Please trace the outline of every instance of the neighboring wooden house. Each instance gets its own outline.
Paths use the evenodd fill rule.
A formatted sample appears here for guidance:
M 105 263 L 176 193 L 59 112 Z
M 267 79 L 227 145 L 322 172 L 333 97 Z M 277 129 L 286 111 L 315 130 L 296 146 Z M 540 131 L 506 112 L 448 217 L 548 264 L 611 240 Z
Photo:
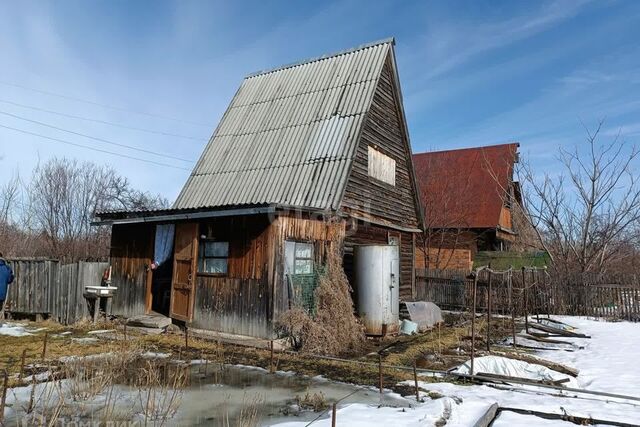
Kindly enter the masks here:
M 273 337 L 273 322 L 301 295 L 312 295 L 299 278 L 313 277 L 332 244 L 344 251 L 346 273 L 349 278 L 353 245 L 366 243 L 399 244 L 401 270 L 400 283 L 401 298 L 410 299 L 414 296 L 413 269 L 415 238 L 421 227 L 421 217 L 392 39 L 337 54 L 248 76 L 242 83 L 172 208 L 158 211 L 96 213 L 98 223 L 112 224 L 112 284 L 119 288 L 113 300 L 113 313 L 129 316 L 157 311 L 198 328 L 259 337 Z
M 471 269 L 477 251 L 504 251 L 510 249 L 519 234 L 512 219 L 516 209 L 522 205 L 519 184 L 513 180 L 514 165 L 518 160 L 518 143 L 413 154 L 413 160 L 424 211 L 425 231 L 419 240 L 416 265 L 423 268 L 458 269 Z

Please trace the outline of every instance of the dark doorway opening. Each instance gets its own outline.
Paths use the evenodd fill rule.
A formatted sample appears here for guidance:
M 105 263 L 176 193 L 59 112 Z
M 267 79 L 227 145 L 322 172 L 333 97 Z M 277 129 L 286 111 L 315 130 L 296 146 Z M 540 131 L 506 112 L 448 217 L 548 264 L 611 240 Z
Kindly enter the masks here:
M 168 316 L 170 311 L 171 287 L 173 268 L 173 259 L 169 259 L 166 261 L 153 271 L 151 289 L 151 311 Z

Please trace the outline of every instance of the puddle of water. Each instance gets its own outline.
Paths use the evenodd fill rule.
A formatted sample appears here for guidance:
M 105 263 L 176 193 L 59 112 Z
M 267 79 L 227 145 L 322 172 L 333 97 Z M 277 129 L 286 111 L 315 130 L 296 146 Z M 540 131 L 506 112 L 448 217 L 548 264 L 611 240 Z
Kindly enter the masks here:
M 270 425 L 280 422 L 291 421 L 292 417 L 300 421 L 310 421 L 320 414 L 311 410 L 298 410 L 294 405 L 296 396 L 302 397 L 306 394 L 322 393 L 326 402 L 330 404 L 354 392 L 355 393 L 340 402 L 339 406 L 351 403 L 363 403 L 378 406 L 409 407 L 409 402 L 394 395 L 385 394 L 381 396 L 378 392 L 371 389 L 314 378 L 310 378 L 284 374 L 269 374 L 265 371 L 241 367 L 227 366 L 221 371 L 214 367 L 209 366 L 210 373 L 204 377 L 204 366 L 195 366 L 192 371 L 192 380 L 191 385 L 182 396 L 182 402 L 175 421 L 185 425 L 224 425 L 228 419 L 230 425 L 234 425 L 242 410 L 255 401 L 260 425 Z
M 271 374 L 256 368 L 211 364 L 186 366 L 189 378 L 188 385 L 178 391 L 179 399 L 175 401 L 166 398 L 175 392 L 171 389 L 141 389 L 127 382 L 136 375 L 127 368 L 118 380 L 119 384 L 101 389 L 98 380 L 95 394 L 91 394 L 91 384 L 83 380 L 63 380 L 59 383 L 40 383 L 33 389 L 29 386 L 13 389 L 7 405 L 10 411 L 6 418 L 10 425 L 21 423 L 25 425 L 33 424 L 33 416 L 25 412 L 31 400 L 35 398 L 36 412 L 48 410 L 42 414 L 52 414 L 50 409 L 60 402 L 60 392 L 65 396 L 65 404 L 60 416 L 60 422 L 112 420 L 113 414 L 120 414 L 118 420 L 140 422 L 144 417 L 142 409 L 151 402 L 157 402 L 158 414 L 172 413 L 173 417 L 157 424 L 188 426 L 221 426 L 238 425 L 239 420 L 246 421 L 247 412 L 255 412 L 258 425 L 270 425 L 293 420 L 309 422 L 320 414 L 310 409 L 298 409 L 296 397 L 319 395 L 329 405 L 341 399 L 339 406 L 351 403 L 362 403 L 377 406 L 409 407 L 411 402 L 394 394 L 380 394 L 374 389 L 289 374 Z M 129 363 L 132 370 L 142 370 L 144 359 Z M 170 385 L 176 370 L 161 371 L 161 377 L 166 376 Z M 167 369 L 163 358 L 160 366 Z

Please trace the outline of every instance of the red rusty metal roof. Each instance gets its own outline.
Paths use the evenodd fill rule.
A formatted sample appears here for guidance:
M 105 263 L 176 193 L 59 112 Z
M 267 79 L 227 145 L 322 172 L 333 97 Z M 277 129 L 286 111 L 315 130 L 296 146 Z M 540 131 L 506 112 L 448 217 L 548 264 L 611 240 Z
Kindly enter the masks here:
M 413 160 L 417 182 L 425 212 L 425 228 L 494 228 L 498 226 L 504 194 L 512 181 L 514 164 L 516 162 L 519 143 L 497 145 L 413 154 Z

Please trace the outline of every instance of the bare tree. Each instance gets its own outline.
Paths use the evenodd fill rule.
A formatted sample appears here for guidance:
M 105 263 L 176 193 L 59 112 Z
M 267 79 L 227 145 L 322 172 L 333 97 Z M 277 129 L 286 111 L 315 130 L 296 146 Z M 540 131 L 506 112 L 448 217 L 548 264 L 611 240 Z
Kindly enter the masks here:
M 15 243 L 12 233 L 14 228 L 13 221 L 13 216 L 16 210 L 17 201 L 19 194 L 19 176 L 16 174 L 6 183 L 0 187 L 0 241 L 4 247 L 12 247 Z
M 87 162 L 81 163 L 71 160 L 54 158 L 34 169 L 33 175 L 27 189 L 28 206 L 29 228 L 32 234 L 41 233 L 47 243 L 48 255 L 62 259 L 97 258 L 107 256 L 109 230 L 103 227 L 92 227 L 91 221 L 96 211 L 114 209 L 143 209 L 167 206 L 166 200 L 159 196 L 153 196 L 132 189 L 127 179 L 118 175 L 113 169 Z
M 535 174 L 530 163 L 523 161 L 518 174 L 526 184 L 525 199 L 532 223 L 550 255 L 553 266 L 559 273 L 586 272 L 607 272 L 616 261 L 616 257 L 628 251 L 637 233 L 640 216 L 640 184 L 632 167 L 639 154 L 637 147 L 628 145 L 617 136 L 607 143 L 600 142 L 601 121 L 594 131 L 587 130 L 586 143 L 571 150 L 559 149 L 558 159 L 563 167 L 560 173 L 546 173 L 540 177 Z
M 11 220 L 11 215 L 15 209 L 19 191 L 19 176 L 16 174 L 6 183 L 0 187 L 0 223 L 9 223 Z
M 456 199 L 456 195 L 469 189 L 471 176 L 469 170 L 460 170 L 453 167 L 445 171 L 439 169 L 436 173 L 428 162 L 427 162 L 416 165 L 416 174 L 424 181 L 439 184 L 435 185 L 421 186 L 421 200 L 423 205 L 424 219 L 424 229 L 419 238 L 419 243 L 423 258 L 425 268 L 432 267 L 446 269 L 450 266 L 456 250 L 467 249 L 474 240 L 474 236 L 470 234 L 467 221 L 470 213 L 471 205 L 461 200 Z

